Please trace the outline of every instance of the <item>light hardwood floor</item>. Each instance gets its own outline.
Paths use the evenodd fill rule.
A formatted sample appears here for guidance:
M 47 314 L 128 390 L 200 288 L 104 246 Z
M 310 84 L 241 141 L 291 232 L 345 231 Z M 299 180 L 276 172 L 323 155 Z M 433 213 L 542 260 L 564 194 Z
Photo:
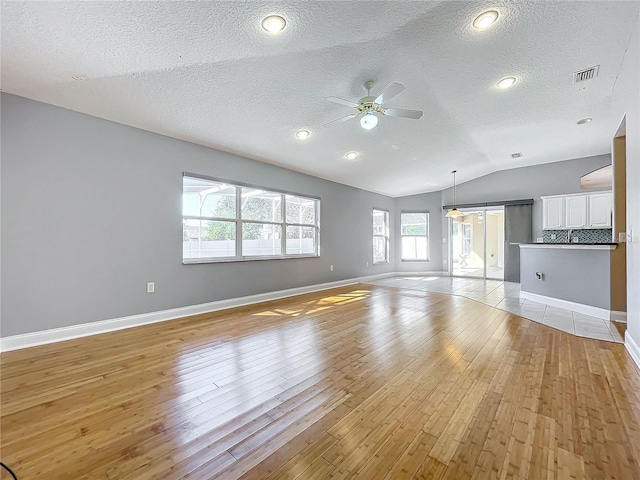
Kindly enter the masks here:
M 14 469 L 19 479 L 171 479 L 292 478 L 308 479 L 513 478 L 546 479 L 593 478 L 640 479 L 640 375 L 622 345 L 577 337 L 461 297 L 360 284 L 355 286 L 1 354 L 1 460 Z

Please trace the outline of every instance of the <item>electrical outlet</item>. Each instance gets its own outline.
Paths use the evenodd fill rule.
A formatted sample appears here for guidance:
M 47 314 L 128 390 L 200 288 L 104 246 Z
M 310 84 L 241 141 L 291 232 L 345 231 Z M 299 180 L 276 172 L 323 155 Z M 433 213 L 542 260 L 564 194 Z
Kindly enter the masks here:
M 544 241 L 543 237 L 537 237 L 537 243 L 543 243 Z
M 334 266 L 332 265 L 330 265 L 330 271 L 333 272 L 334 270 Z
M 369 267 L 369 263 L 368 260 L 366 263 L 366 267 Z
M 619 232 L 618 237 L 618 243 L 628 243 L 632 241 L 632 239 L 631 232 Z
M 147 293 L 154 293 L 155 289 L 155 284 L 154 282 L 150 282 L 148 283 L 147 284 Z
M 551 234 L 551 237 L 549 237 L 553 240 L 557 239 L 556 238 L 556 234 Z

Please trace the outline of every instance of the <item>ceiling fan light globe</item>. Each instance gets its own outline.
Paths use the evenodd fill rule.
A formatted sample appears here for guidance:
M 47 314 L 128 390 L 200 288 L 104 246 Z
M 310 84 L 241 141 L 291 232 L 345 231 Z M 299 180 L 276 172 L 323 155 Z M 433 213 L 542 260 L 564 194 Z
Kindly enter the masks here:
M 372 113 L 367 113 L 361 118 L 360 123 L 362 128 L 369 130 L 373 128 L 378 124 L 378 120 L 377 116 Z

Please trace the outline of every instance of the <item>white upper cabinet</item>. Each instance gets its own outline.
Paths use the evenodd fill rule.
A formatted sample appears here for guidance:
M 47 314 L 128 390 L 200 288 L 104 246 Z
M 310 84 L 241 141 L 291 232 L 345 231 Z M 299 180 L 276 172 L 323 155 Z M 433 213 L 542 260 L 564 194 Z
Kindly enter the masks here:
M 605 192 L 603 193 L 593 194 L 589 195 L 589 226 L 592 228 L 610 228 L 612 225 L 612 192 Z
M 588 194 L 557 195 L 541 197 L 543 209 L 543 229 L 548 230 L 587 228 L 612 228 L 612 213 L 613 201 L 612 192 L 607 191 Z
M 559 196 L 555 197 L 542 197 L 543 209 L 543 229 L 560 229 L 564 228 L 565 202 L 564 197 Z
M 577 195 L 575 196 L 567 196 L 565 200 L 566 215 L 565 228 L 586 228 L 588 219 L 587 214 L 588 197 L 585 195 Z

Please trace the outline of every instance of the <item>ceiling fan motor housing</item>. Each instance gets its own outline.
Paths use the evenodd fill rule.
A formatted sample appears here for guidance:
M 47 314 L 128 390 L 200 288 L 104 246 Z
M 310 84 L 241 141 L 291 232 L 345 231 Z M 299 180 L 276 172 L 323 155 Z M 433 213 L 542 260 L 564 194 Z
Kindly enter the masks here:
M 355 108 L 356 112 L 325 124 L 327 126 L 337 122 L 345 121 L 361 115 L 361 127 L 368 129 L 375 127 L 378 121 L 378 115 L 384 115 L 414 119 L 422 118 L 423 112 L 418 110 L 413 110 L 393 108 L 384 108 L 383 105 L 406 89 L 402 84 L 396 82 L 392 83 L 386 88 L 376 97 L 372 96 L 370 92 L 373 85 L 373 81 L 368 81 L 363 86 L 367 92 L 367 95 L 361 98 L 357 103 L 337 97 L 327 97 L 327 100 L 348 107 Z
M 365 96 L 359 100 L 359 104 L 358 109 L 361 112 L 365 112 L 369 111 L 381 113 L 381 105 L 375 103 L 376 97 L 372 96 Z

